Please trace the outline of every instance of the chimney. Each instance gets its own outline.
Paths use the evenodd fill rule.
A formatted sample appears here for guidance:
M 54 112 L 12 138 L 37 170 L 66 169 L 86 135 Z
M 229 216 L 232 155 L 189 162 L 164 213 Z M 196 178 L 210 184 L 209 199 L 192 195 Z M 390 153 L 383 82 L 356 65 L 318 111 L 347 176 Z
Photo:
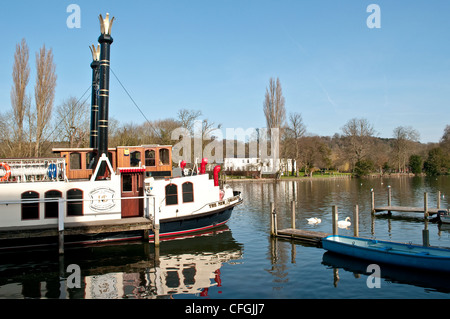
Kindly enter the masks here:
M 93 60 L 91 64 L 92 72 L 92 80 L 91 103 L 91 114 L 90 137 L 90 148 L 97 149 L 98 145 L 98 102 L 99 80 L 100 75 L 99 71 L 100 46 L 98 44 L 96 48 L 93 44 L 90 48 L 92 54 Z
M 99 88 L 99 103 L 98 126 L 98 157 L 102 156 L 102 154 L 108 155 L 108 119 L 109 97 L 109 85 L 110 63 L 110 46 L 114 40 L 111 36 L 111 29 L 114 18 L 114 16 L 110 21 L 109 16 L 108 12 L 104 20 L 101 14 L 99 17 L 101 29 L 101 34 L 98 39 L 100 46 L 99 75 L 100 73 Z M 103 175 L 107 164 L 103 162 L 102 167 L 100 167 L 99 174 Z

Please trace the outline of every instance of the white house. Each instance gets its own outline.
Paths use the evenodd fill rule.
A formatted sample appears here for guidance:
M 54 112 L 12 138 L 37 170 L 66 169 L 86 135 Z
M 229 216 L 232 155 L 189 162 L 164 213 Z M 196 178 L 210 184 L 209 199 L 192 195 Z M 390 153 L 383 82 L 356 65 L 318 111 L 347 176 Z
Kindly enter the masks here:
M 271 158 L 262 160 L 259 158 L 225 158 L 223 165 L 225 171 L 262 171 L 262 174 L 273 174 L 281 170 L 283 172 L 291 172 L 293 167 L 296 171 L 296 164 L 295 160 L 291 159 L 281 159 L 275 160 Z

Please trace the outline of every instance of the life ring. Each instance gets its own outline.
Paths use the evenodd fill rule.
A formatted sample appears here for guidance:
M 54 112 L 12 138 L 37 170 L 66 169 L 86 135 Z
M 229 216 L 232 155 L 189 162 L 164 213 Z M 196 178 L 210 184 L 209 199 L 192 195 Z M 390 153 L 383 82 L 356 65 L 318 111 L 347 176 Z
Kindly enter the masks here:
M 4 176 L 0 177 L 0 182 L 7 181 L 11 175 L 11 170 L 9 165 L 3 162 L 1 164 L 0 162 L 0 167 L 4 167 L 3 168 L 6 172 L 6 174 Z

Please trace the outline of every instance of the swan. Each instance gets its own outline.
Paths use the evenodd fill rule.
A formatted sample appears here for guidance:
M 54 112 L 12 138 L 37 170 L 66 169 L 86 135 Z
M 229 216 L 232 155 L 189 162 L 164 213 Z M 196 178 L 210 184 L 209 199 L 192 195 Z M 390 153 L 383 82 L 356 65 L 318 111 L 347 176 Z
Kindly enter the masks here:
M 321 223 L 321 219 L 319 218 L 314 217 L 310 218 L 307 218 L 308 223 L 311 224 L 316 224 Z
M 351 217 L 346 217 L 345 220 L 338 221 L 338 227 L 341 228 L 346 228 L 351 225 L 350 218 Z

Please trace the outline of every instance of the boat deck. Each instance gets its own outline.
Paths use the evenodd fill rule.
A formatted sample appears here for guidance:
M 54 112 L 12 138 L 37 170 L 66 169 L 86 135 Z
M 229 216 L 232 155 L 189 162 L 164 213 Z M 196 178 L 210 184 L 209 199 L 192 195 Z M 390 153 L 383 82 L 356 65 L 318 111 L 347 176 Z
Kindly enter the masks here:
M 137 217 L 133 218 L 127 218 L 112 220 L 107 220 L 83 222 L 64 223 L 64 235 L 92 234 L 140 230 L 149 230 L 153 227 L 151 220 L 143 217 Z M 38 226 L 0 227 L 0 239 L 22 239 L 26 238 L 58 236 L 58 224 L 53 225 Z

